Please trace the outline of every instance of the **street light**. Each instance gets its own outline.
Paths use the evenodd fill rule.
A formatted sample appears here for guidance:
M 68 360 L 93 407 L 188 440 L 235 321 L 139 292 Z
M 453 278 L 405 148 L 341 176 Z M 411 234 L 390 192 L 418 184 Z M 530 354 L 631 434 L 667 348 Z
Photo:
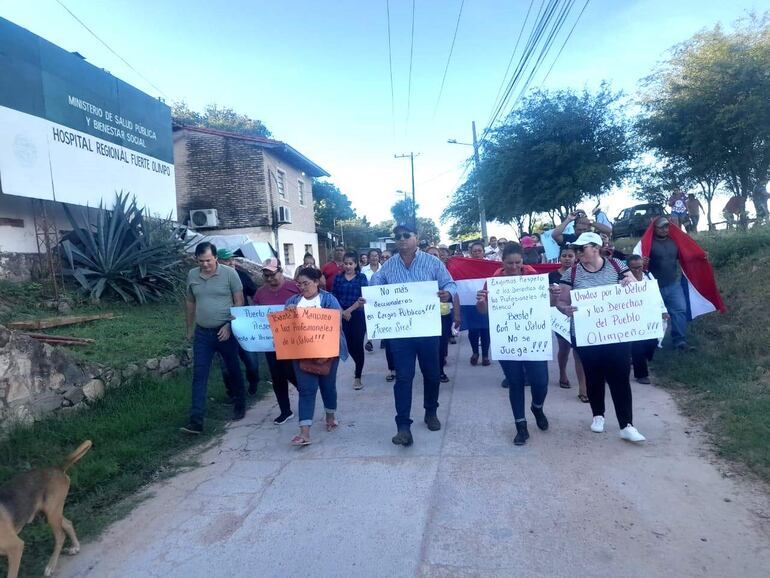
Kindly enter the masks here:
M 477 172 L 476 187 L 479 206 L 479 214 L 482 239 L 486 242 L 487 238 L 486 216 L 482 191 L 478 183 L 478 174 Z M 478 149 L 479 148 L 477 139 L 475 121 L 472 121 L 472 127 L 473 143 L 468 143 L 460 142 L 455 139 L 448 139 L 447 142 L 451 144 L 456 144 L 468 146 L 472 146 L 474 150 L 474 166 L 478 172 L 478 168 L 480 163 Z

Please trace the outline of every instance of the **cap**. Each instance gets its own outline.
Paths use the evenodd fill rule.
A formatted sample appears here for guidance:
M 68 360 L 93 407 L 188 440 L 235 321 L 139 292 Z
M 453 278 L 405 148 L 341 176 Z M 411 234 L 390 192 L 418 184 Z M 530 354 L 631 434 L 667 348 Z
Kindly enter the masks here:
M 235 256 L 234 255 L 230 250 L 222 248 L 217 250 L 217 258 L 220 260 L 227 260 L 231 259 Z
M 523 248 L 531 248 L 535 246 L 535 241 L 529 236 L 525 236 L 521 238 L 520 243 Z
M 280 267 L 280 262 L 275 258 L 267 258 L 261 265 L 261 269 L 273 272 L 276 272 Z
M 393 232 L 395 234 L 399 231 L 406 231 L 411 233 L 416 234 L 416 230 L 415 229 L 411 224 L 407 223 L 399 223 L 394 227 Z
M 592 243 L 601 246 L 603 243 L 601 238 L 598 234 L 591 232 L 583 232 L 572 244 L 576 246 L 583 246 Z
M 657 227 L 661 227 L 670 225 L 670 222 L 668 218 L 664 216 L 661 216 L 655 220 L 654 226 Z

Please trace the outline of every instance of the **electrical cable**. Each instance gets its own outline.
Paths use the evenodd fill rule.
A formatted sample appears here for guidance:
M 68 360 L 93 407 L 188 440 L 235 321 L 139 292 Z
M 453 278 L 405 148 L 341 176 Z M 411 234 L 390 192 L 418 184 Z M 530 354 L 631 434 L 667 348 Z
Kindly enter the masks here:
M 388 48 L 389 66 L 390 80 L 391 102 L 392 125 L 393 135 L 395 138 L 395 102 L 393 76 L 392 57 L 391 32 L 391 24 L 389 4 L 389 0 L 386 0 L 387 23 L 388 41 Z
M 411 32 L 410 55 L 409 71 L 408 92 L 406 122 L 405 132 L 406 130 L 408 133 L 408 127 L 410 112 L 412 77 L 413 59 L 414 47 L 414 35 L 415 13 L 416 0 L 412 0 L 412 15 Z
M 441 99 L 451 59 L 457 36 L 465 0 L 461 0 L 460 8 L 459 11 L 449 53 L 443 75 L 437 100 L 434 108 L 433 117 L 435 119 Z
M 586 0 L 583 7 L 579 13 L 577 18 L 555 58 L 544 78 L 540 85 L 545 84 L 549 76 L 555 65 L 562 53 L 566 45 L 570 39 L 576 27 L 587 7 L 590 1 L 591 0 Z

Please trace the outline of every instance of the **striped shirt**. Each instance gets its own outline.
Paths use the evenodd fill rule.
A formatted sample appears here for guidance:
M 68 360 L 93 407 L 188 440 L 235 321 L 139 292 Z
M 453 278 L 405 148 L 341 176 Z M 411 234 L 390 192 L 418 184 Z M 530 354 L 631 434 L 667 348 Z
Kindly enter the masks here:
M 398 252 L 387 260 L 373 276 L 369 284 L 376 285 L 396 284 L 429 281 L 437 281 L 439 289 L 454 294 L 456 293 L 456 286 L 445 266 L 439 259 L 418 249 L 414 259 L 408 268 Z

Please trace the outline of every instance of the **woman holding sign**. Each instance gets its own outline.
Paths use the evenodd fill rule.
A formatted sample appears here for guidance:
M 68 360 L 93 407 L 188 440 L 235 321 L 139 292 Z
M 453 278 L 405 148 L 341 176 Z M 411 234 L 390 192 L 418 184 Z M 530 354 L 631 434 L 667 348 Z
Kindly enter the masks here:
M 501 360 L 500 363 L 508 383 L 509 397 L 517 431 L 514 441 L 514 445 L 524 445 L 529 437 L 525 411 L 525 383 L 529 383 L 532 397 L 531 410 L 535 417 L 538 428 L 544 431 L 548 429 L 549 423 L 543 411 L 544 402 L 547 394 L 548 378 L 548 362 L 525 360 L 521 361 L 509 360 Z M 524 264 L 522 247 L 516 243 L 511 242 L 506 244 L 502 256 L 502 268 L 497 271 L 494 276 L 509 276 L 537 274 L 534 268 Z M 477 292 L 477 311 L 485 316 L 488 312 L 488 292 L 485 284 L 485 288 Z
M 343 258 L 343 267 L 344 271 L 336 276 L 333 283 L 332 293 L 337 299 L 342 309 L 342 328 L 350 355 L 353 359 L 355 364 L 355 371 L 353 387 L 356 391 L 364 388 L 361 379 L 365 359 L 364 348 L 364 339 L 366 332 L 366 322 L 364 317 L 361 288 L 369 285 L 367 278 L 359 269 L 356 252 L 346 252 Z
M 629 377 L 630 373 L 631 345 L 628 341 L 576 347 L 585 372 L 589 400 L 593 414 L 591 430 L 598 433 L 604 432 L 605 420 L 605 382 L 609 387 L 619 424 L 621 438 L 635 443 L 646 440 L 632 424 L 632 396 Z M 575 340 L 574 312 L 578 309 L 572 306 L 571 291 L 616 284 L 627 285 L 635 280 L 632 274 L 624 263 L 616 259 L 602 257 L 602 239 L 598 234 L 589 232 L 580 235 L 574 244 L 582 248 L 578 262 L 562 276 L 561 282 L 563 286 L 558 298 L 557 308 L 564 314 L 572 318 L 572 335 Z
M 487 366 L 492 365 L 489 357 L 490 343 L 490 338 L 489 319 L 486 311 L 477 315 L 472 314 L 474 309 L 470 308 L 466 321 L 468 325 L 468 336 L 472 351 L 472 355 L 470 359 L 470 364 L 474 366 L 478 365 L 479 355 L 479 344 L 481 345 L 482 365 Z M 471 244 L 470 255 L 472 259 L 485 259 L 484 243 L 477 241 Z
M 316 397 L 316 393 L 320 389 L 326 415 L 326 429 L 330 432 L 337 428 L 336 411 L 337 403 L 336 374 L 340 358 L 345 361 L 348 356 L 345 338 L 340 331 L 339 357 L 332 358 L 328 374 L 322 375 L 305 371 L 302 367 L 302 360 L 293 360 L 299 394 L 298 406 L 300 433 L 291 440 L 294 446 L 310 445 L 310 429 L 313 421 Z M 307 308 L 341 309 L 338 301 L 332 294 L 320 289 L 321 271 L 309 267 L 300 269 L 298 276 L 298 283 L 301 293 L 290 298 L 286 301 L 286 309 Z

